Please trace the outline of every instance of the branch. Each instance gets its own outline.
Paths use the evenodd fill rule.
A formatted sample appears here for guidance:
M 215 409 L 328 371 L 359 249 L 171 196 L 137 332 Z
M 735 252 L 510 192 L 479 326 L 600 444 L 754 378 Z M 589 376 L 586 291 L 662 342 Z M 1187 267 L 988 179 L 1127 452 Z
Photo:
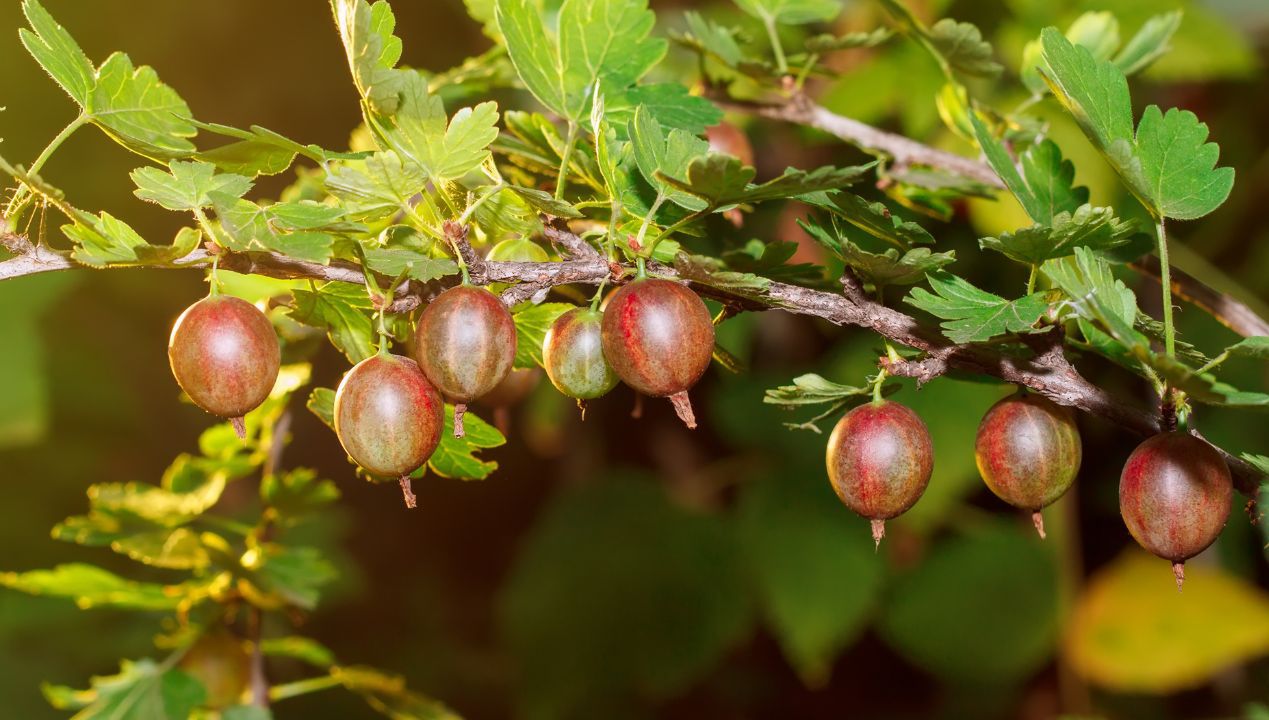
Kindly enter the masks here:
M 1004 189 L 1004 185 L 992 168 L 984 162 L 934 148 L 907 137 L 889 132 L 834 113 L 819 105 L 803 93 L 797 93 L 783 103 L 766 104 L 738 101 L 725 97 L 711 96 L 724 109 L 816 128 L 868 151 L 884 153 L 892 157 L 895 167 L 922 165 L 955 173 L 998 189 Z M 1172 267 L 1172 289 L 1177 295 L 1210 314 L 1225 326 L 1245 337 L 1269 335 L 1269 323 L 1244 303 L 1229 295 L 1211 288 L 1196 278 Z M 1152 254 L 1131 266 L 1157 282 L 1159 278 L 1159 260 Z
M 1230 295 L 1211 288 L 1192 276 L 1178 269 L 1174 264 L 1171 268 L 1171 286 L 1175 294 L 1211 315 L 1226 327 L 1244 337 L 1269 336 L 1269 323 L 1246 304 Z M 1157 256 L 1151 255 L 1131 264 L 1132 268 L 1158 284 L 1160 280 L 1160 264 Z
M 852 276 L 844 277 L 842 294 L 771 281 L 761 292 L 709 286 L 707 278 L 695 277 L 689 280 L 695 291 L 748 310 L 780 309 L 788 312 L 820 318 L 837 325 L 864 327 L 900 344 L 925 352 L 924 359 L 886 364 L 888 373 L 927 381 L 953 370 L 994 377 L 1028 388 L 1063 405 L 1074 407 L 1142 436 L 1154 435 L 1162 429 L 1159 414 L 1109 393 L 1085 379 L 1063 354 L 1061 340 L 1055 333 L 1034 341 L 1031 353 L 1015 353 L 999 346 L 951 344 L 939 331 L 922 325 L 915 318 L 865 297 Z M 518 302 L 558 285 L 620 282 L 631 268 L 611 265 L 597 252 L 583 252 L 584 241 L 558 226 L 549 231 L 556 243 L 588 258 L 548 262 L 492 262 L 478 259 L 480 282 L 517 283 L 502 294 L 505 302 Z M 326 265 L 292 259 L 273 253 L 222 253 L 219 266 L 231 270 L 281 278 L 301 278 L 364 284 L 364 277 L 356 264 L 335 260 Z M 0 278 L 16 276 L 11 267 L 26 267 L 37 261 L 41 272 L 78 267 L 72 260 L 46 250 L 39 261 L 23 256 L 0 263 Z M 1241 493 L 1257 493 L 1261 475 L 1251 465 L 1222 451 Z M 431 297 L 434 289 L 414 282 L 400 292 L 393 304 L 393 312 L 412 309 Z M 179 261 L 174 267 L 203 267 L 210 255 L 199 249 Z M 648 270 L 659 276 L 684 279 L 677 270 L 654 263 Z M 466 256 L 465 237 L 457 248 Z M 478 276 L 469 266 L 473 281 Z
M 769 104 L 737 101 L 727 98 L 712 98 L 725 109 L 812 127 L 830 134 L 867 151 L 889 155 L 897 168 L 920 165 L 947 170 L 992 187 L 1001 189 L 1005 186 L 991 167 L 977 160 L 928 146 L 905 136 L 887 132 L 853 119 L 836 114 L 817 104 L 803 93 L 797 93 L 783 103 Z

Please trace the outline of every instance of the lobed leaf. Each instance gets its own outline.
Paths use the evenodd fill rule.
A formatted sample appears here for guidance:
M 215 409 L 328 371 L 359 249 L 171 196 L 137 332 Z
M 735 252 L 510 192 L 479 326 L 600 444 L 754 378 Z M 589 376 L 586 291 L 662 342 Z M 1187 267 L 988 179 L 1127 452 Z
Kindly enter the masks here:
M 979 289 L 964 280 L 940 269 L 927 275 L 934 294 L 917 287 L 905 298 L 906 302 L 944 320 L 942 326 L 947 337 L 957 343 L 982 342 L 1005 334 L 1035 332 L 1039 321 L 1049 309 L 1050 301 L 1048 293 L 1037 293 L 1011 301 Z
M 254 185 L 249 177 L 230 173 L 216 174 L 213 164 L 196 161 L 174 161 L 168 165 L 168 172 L 152 167 L 143 167 L 132 171 L 131 177 L 138 189 L 133 193 L 139 198 L 159 205 L 171 211 L 186 211 L 210 207 L 213 203 L 208 193 L 217 192 L 229 197 L 240 198 Z

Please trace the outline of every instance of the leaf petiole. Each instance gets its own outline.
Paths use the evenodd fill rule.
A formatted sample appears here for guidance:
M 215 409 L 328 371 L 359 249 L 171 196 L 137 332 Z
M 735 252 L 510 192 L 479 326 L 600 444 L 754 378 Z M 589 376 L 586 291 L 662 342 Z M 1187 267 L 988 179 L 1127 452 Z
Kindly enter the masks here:
M 57 149 L 78 129 L 89 122 L 90 118 L 87 114 L 81 113 L 56 136 L 50 142 L 26 171 L 28 175 L 34 176 L 38 173 Z M 14 212 L 25 206 L 24 200 L 30 187 L 24 183 L 16 191 L 5 210 L 5 217 L 13 219 L 16 226 L 16 218 L 13 218 Z
M 567 180 L 567 175 L 570 164 L 571 156 L 577 142 L 579 133 L 579 125 L 570 119 L 568 126 L 566 140 L 557 176 L 557 184 L 555 194 L 555 200 L 562 200 Z

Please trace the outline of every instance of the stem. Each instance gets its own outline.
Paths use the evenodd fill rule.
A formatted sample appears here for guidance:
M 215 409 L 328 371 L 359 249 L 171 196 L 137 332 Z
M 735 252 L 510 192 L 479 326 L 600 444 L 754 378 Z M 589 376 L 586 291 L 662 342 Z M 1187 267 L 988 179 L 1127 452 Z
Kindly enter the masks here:
M 884 381 L 888 375 L 886 370 L 882 368 L 875 379 L 873 387 L 873 404 L 879 404 L 883 401 L 882 388 Z
M 591 312 L 595 312 L 599 307 L 607 282 L 607 278 L 601 280 L 591 302 L 590 308 Z
M 569 121 L 565 145 L 557 177 L 557 184 L 555 194 L 555 200 L 562 200 L 566 183 L 566 178 L 570 163 L 571 155 L 578 139 L 579 127 L 575 122 Z
M 1030 267 L 1030 272 L 1028 280 L 1026 294 L 1030 295 L 1034 293 L 1038 274 L 1038 265 L 1032 264 Z
M 663 192 L 658 194 L 648 213 L 643 219 L 643 221 L 635 241 L 635 246 L 638 252 L 642 254 L 643 242 L 646 236 L 647 229 L 654 220 L 657 212 L 667 197 Z
M 778 29 L 773 17 L 768 16 L 764 16 L 763 20 L 777 65 L 777 70 L 780 75 L 785 75 L 788 71 L 787 60 L 778 33 Z
M 1212 370 L 1229 358 L 1229 352 L 1227 351 L 1221 353 L 1199 369 L 1195 371 L 1195 375 L 1201 375 Z
M 475 201 L 471 203 L 457 221 L 461 224 L 465 224 L 479 207 L 499 192 L 508 186 L 504 183 L 498 183 L 485 190 Z
M 273 686 L 269 691 L 269 698 L 274 701 L 280 701 L 332 688 L 339 687 L 342 683 L 333 676 L 322 676 Z
M 86 114 L 81 113 L 57 135 L 41 153 L 26 171 L 30 175 L 36 175 L 56 150 L 77 130 L 89 121 Z M 24 184 L 17 189 L 5 212 L 5 217 L 11 217 L 28 191 L 28 186 Z
M 820 58 L 820 54 L 811 54 L 804 63 L 795 80 L 794 86 L 796 91 L 801 91 L 808 77 L 810 72 L 814 67 Z
M 1165 351 L 1169 358 L 1175 357 L 1175 331 L 1173 321 L 1172 292 L 1171 287 L 1170 267 L 1165 222 L 1161 216 L 1157 221 L 1158 243 L 1158 251 L 1160 262 L 1160 283 L 1162 290 L 1163 316 L 1165 339 Z
M 679 229 L 707 214 L 708 211 L 695 212 L 679 220 L 660 232 L 652 241 L 646 252 L 640 254 L 644 257 L 651 257 L 661 240 L 668 236 Z

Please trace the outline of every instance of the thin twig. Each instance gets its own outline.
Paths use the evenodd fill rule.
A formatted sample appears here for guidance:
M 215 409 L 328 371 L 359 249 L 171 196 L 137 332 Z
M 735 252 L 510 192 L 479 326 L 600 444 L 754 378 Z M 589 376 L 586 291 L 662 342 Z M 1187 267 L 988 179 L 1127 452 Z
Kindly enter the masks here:
M 1004 185 L 990 166 L 971 158 L 934 148 L 902 135 L 891 133 L 830 111 L 816 103 L 803 93 L 795 93 L 787 101 L 779 103 L 758 103 L 738 101 L 727 98 L 714 98 L 717 103 L 725 109 L 798 124 L 818 129 L 867 151 L 884 153 L 892 158 L 894 166 L 901 168 L 918 165 L 947 170 L 992 187 L 1003 189 Z

